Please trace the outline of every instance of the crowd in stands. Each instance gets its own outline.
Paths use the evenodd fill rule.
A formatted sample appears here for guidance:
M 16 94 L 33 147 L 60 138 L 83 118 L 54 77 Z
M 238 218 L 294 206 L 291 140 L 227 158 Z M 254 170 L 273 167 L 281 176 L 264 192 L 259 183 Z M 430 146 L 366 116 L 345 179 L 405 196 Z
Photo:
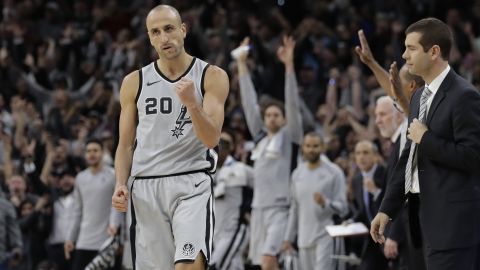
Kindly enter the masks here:
M 236 160 L 252 165 L 251 156 L 255 141 L 247 126 L 244 111 L 252 109 L 242 107 L 237 63 L 230 54 L 246 36 L 250 38 L 250 51 L 246 62 L 261 106 L 273 100 L 284 100 L 285 69 L 282 62 L 277 59 L 276 52 L 285 35 L 291 35 L 295 41 L 295 69 L 304 133 L 315 131 L 321 135 L 326 145 L 325 156 L 342 169 L 345 177 L 349 214 L 338 219 L 355 218 L 358 196 L 355 191 L 354 180 L 360 173 L 362 163 L 355 154 L 357 143 L 362 141 L 372 159 L 365 162 L 386 165 L 392 143 L 388 138 L 382 138 L 375 124 L 375 107 L 377 99 L 386 94 L 371 71 L 359 58 L 354 49 L 360 45 L 358 31 L 362 29 L 378 64 L 387 70 L 394 61 L 401 67 L 406 26 L 421 18 L 432 16 L 439 18 L 449 25 L 454 34 L 455 42 L 450 58 L 450 66 L 480 90 L 480 0 L 441 1 L 415 0 L 400 1 L 388 0 L 304 0 L 300 1 L 218 0 L 187 0 L 165 1 L 143 0 L 57 0 L 2 0 L 0 6 L 0 221 L 0 269 L 68 269 L 71 265 L 64 257 L 64 243 L 76 239 L 68 239 L 74 218 L 75 191 L 79 173 L 93 165 L 87 159 L 86 145 L 100 143 L 103 166 L 113 166 L 113 159 L 118 138 L 119 88 L 125 75 L 155 60 L 158 56 L 148 40 L 145 24 L 146 12 L 160 3 L 170 4 L 178 9 L 187 27 L 186 50 L 192 55 L 224 69 L 230 77 L 230 90 L 225 109 L 225 128 L 234 131 L 235 147 L 231 154 Z M 118 225 L 118 231 L 110 228 L 92 249 L 100 251 L 102 242 L 118 232 L 122 235 L 126 225 Z M 19 224 L 18 230 L 11 228 L 12 224 Z M 121 269 L 120 257 L 115 267 Z M 93 200 L 88 195 L 81 200 Z

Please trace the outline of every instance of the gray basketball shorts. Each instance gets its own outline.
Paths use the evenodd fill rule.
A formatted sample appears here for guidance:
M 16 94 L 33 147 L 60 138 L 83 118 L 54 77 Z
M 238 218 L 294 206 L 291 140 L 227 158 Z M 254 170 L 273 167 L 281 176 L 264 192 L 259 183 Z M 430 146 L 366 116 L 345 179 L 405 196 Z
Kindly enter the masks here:
M 147 177 L 136 177 L 130 188 L 132 221 L 130 228 L 130 236 L 134 269 L 144 270 L 163 269 L 167 270 L 174 269 L 175 264 L 181 262 L 192 263 L 201 251 L 205 257 L 207 264 L 211 256 L 214 224 L 212 189 L 212 178 L 204 172 L 195 172 L 193 173 L 153 178 Z
M 244 263 L 243 254 L 246 249 L 248 244 L 249 230 L 248 226 L 245 224 L 239 223 L 237 229 L 233 231 L 224 232 L 219 234 L 217 233 L 214 238 L 214 246 L 212 258 L 211 265 L 215 265 L 215 269 L 220 270 L 244 270 Z
M 324 234 L 321 238 L 317 240 L 314 246 L 303 248 L 299 248 L 299 257 L 300 261 L 301 269 L 324 270 L 335 270 L 335 265 L 333 260 L 331 257 L 334 253 L 333 239 L 327 234 Z
M 270 256 L 277 256 L 280 252 L 281 246 L 285 236 L 288 219 L 288 207 L 271 207 L 267 208 L 256 208 L 252 209 L 251 224 L 251 237 L 250 242 L 249 257 L 254 265 L 261 265 L 261 257 L 265 255 Z

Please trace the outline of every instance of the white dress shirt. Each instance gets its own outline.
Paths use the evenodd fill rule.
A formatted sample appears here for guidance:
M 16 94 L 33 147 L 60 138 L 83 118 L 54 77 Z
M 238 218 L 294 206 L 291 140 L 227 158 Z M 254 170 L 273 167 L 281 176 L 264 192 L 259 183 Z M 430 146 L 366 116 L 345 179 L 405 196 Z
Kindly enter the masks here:
M 405 144 L 407 140 L 407 135 L 408 119 L 406 118 L 402 121 L 401 125 L 398 127 L 392 136 L 390 140 L 391 140 L 392 144 L 395 144 L 396 140 L 400 137 L 400 142 L 398 156 L 400 157 L 404 148 Z
M 436 94 L 443 81 L 449 72 L 450 71 L 450 67 L 448 64 L 447 66 L 429 85 L 425 84 L 425 87 L 429 87 L 428 88 L 432 93 L 428 99 L 427 100 L 426 110 L 425 113 L 427 117 L 428 115 L 429 109 Z M 412 180 L 413 181 L 411 191 L 409 192 L 415 193 L 419 193 L 420 191 L 419 183 L 418 170 L 418 165 L 414 167 L 414 168 Z

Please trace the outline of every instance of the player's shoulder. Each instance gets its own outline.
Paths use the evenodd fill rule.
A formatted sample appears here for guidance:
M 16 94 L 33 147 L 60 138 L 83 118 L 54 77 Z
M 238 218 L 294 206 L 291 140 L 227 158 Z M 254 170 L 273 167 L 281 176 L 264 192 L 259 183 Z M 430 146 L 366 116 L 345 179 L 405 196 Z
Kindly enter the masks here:
M 87 168 L 79 172 L 76 176 L 77 179 L 83 179 L 88 175 L 90 171 L 89 168 Z
M 141 70 L 135 70 L 126 75 L 123 80 L 120 91 L 121 99 L 127 97 L 131 98 L 130 99 L 134 100 L 139 92 L 142 84 L 142 79 Z
M 326 169 L 328 171 L 332 174 L 338 176 L 344 176 L 344 172 L 343 171 L 337 164 L 333 162 L 324 155 L 322 155 L 321 158 Z
M 139 69 L 132 71 L 125 76 L 123 80 L 123 83 L 136 83 L 138 84 L 140 77 L 141 70 L 142 69 L 138 70 Z
M 210 91 L 226 98 L 229 90 L 229 79 L 227 74 L 224 70 L 217 66 L 213 65 L 209 65 L 204 73 L 204 76 L 202 76 L 202 93 L 210 92 Z
M 216 65 L 210 64 L 206 67 L 205 76 L 205 80 L 211 81 L 213 82 L 216 80 L 228 79 L 228 75 L 227 75 L 226 71 Z
M 302 171 L 306 169 L 306 162 L 302 162 L 298 163 L 297 167 L 293 170 L 291 176 L 292 174 L 292 179 L 295 180 L 298 176 L 298 175 L 302 173 Z

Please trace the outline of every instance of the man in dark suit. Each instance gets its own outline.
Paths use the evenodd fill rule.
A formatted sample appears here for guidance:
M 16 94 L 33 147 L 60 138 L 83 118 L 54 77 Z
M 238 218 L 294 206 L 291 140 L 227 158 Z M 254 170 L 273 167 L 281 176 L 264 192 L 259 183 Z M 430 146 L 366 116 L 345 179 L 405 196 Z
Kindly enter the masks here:
M 382 96 L 376 101 L 375 112 L 375 123 L 379 130 L 381 136 L 390 140 L 391 142 L 391 150 L 388 159 L 386 171 L 386 177 L 388 180 L 398 159 L 398 152 L 401 146 L 403 146 L 406 140 L 406 127 L 407 121 L 405 116 L 395 108 L 393 99 L 388 96 Z M 408 251 L 406 243 L 406 235 L 404 227 L 404 209 L 399 215 L 401 217 L 392 222 L 385 232 L 386 240 L 384 247 L 384 253 L 386 258 L 393 261 L 394 269 L 403 269 L 407 268 L 407 257 Z
M 425 87 L 414 94 L 410 106 L 408 141 L 397 165 L 378 213 L 371 225 L 371 236 L 375 242 L 384 243 L 384 228 L 391 218 L 395 218 L 407 198 L 408 200 L 410 227 L 416 242 L 423 242 L 428 269 L 440 270 L 455 269 L 469 270 L 478 269 L 477 258 L 480 239 L 480 176 L 480 96 L 473 86 L 450 69 L 448 58 L 453 40 L 452 35 L 447 25 L 437 19 L 427 17 L 411 25 L 406 29 L 405 51 L 403 55 L 410 73 L 420 76 L 425 80 Z
M 410 100 L 416 90 L 424 85 L 424 81 L 421 77 L 410 74 L 405 64 L 399 71 L 395 61 L 391 64 L 389 73 L 375 59 L 362 29 L 357 33 L 361 45 L 354 48 L 360 59 L 371 70 L 380 85 L 390 97 L 380 97 L 377 101 L 375 110 L 376 122 L 382 137 L 391 139 L 392 149 L 388 158 L 387 173 L 387 180 L 393 171 L 405 144 L 406 138 L 407 121 L 406 116 L 408 116 Z M 422 246 L 414 246 L 409 233 L 407 209 L 403 208 L 397 219 L 391 223 L 386 233 L 386 241 L 384 247 L 384 254 L 387 259 L 393 260 L 393 269 L 404 270 L 402 269 L 417 270 L 421 270 L 426 269 L 422 250 Z
M 368 226 L 377 212 L 385 190 L 385 178 L 386 169 L 382 165 L 378 164 L 378 151 L 376 146 L 370 141 L 361 141 L 356 144 L 354 153 L 356 164 L 360 171 L 357 175 L 354 176 L 352 181 L 355 198 L 355 202 L 357 209 L 352 219 L 357 222 L 362 222 Z M 387 260 L 384 255 L 381 248 L 374 243 L 370 237 L 367 237 L 361 248 L 362 263 L 357 270 L 385 270 L 387 266 Z

